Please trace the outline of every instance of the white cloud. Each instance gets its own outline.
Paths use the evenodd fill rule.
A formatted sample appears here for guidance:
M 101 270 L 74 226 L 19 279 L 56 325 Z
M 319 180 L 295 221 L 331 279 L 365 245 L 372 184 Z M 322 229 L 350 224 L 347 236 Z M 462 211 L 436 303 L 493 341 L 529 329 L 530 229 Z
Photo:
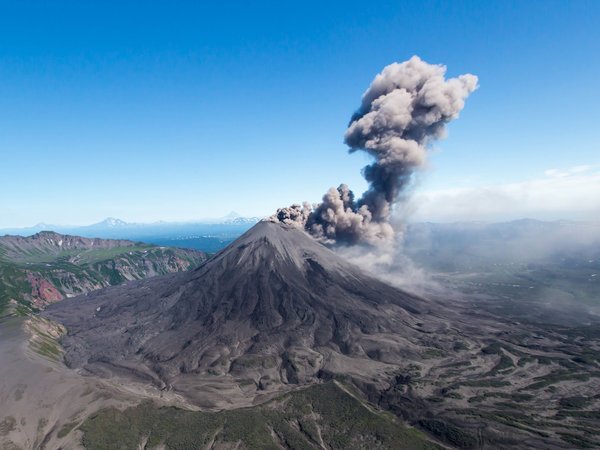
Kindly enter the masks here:
M 525 217 L 543 219 L 567 219 L 600 220 L 600 168 L 587 165 L 582 165 L 564 169 L 548 169 L 538 178 L 507 184 L 485 185 L 477 187 L 445 189 L 417 192 L 410 202 L 410 208 L 413 212 L 411 218 L 418 221 L 446 221 L 479 220 L 491 221 L 516 219 Z
M 593 167 L 589 165 L 578 165 L 565 170 L 553 169 L 546 170 L 544 173 L 547 177 L 556 178 L 562 178 L 571 176 L 571 175 L 589 172 Z

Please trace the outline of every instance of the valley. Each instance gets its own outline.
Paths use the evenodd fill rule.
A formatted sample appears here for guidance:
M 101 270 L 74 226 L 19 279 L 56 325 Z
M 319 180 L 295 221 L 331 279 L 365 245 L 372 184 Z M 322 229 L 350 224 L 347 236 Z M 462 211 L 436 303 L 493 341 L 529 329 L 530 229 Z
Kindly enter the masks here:
M 406 231 L 403 250 L 415 267 L 427 274 L 425 284 L 463 294 L 472 304 L 508 319 L 548 326 L 556 325 L 576 327 L 598 322 L 600 315 L 600 224 L 592 222 L 572 222 L 566 221 L 544 222 L 529 219 L 502 223 L 411 224 Z
M 133 241 L 86 238 L 50 232 L 41 232 L 29 237 L 11 236 L 0 237 L 0 315 L 15 312 L 25 314 L 30 311 L 38 311 L 50 304 L 66 298 L 84 294 L 104 287 L 158 275 L 188 270 L 197 266 L 207 258 L 206 254 L 199 251 L 162 247 Z

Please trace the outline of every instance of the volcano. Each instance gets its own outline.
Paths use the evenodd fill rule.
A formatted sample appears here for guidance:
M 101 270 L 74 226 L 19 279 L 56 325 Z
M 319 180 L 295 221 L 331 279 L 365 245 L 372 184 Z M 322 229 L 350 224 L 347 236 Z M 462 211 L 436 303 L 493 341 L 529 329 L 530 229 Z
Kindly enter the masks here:
M 312 383 L 337 374 L 350 375 L 369 383 L 379 384 L 385 381 L 402 365 L 418 356 L 434 340 L 436 347 L 452 347 L 454 338 L 445 321 L 435 314 L 436 305 L 382 282 L 348 262 L 304 232 L 292 226 L 264 221 L 259 223 L 195 271 L 115 287 L 57 304 L 46 311 L 48 317 L 65 325 L 69 332 L 62 340 L 68 366 L 103 377 L 130 377 L 151 382 L 162 389 L 173 389 L 194 403 L 204 406 L 225 407 L 255 402 L 264 396 L 294 386 Z
M 214 420 L 214 429 L 194 428 L 195 437 L 205 443 L 215 439 L 248 444 L 246 448 L 268 448 L 228 429 L 246 423 L 239 431 L 260 430 L 277 448 L 327 448 L 310 429 L 322 430 L 324 437 L 343 427 L 345 435 L 359 429 L 354 446 L 332 448 L 378 448 L 364 444 L 384 436 L 373 428 L 373 420 L 384 416 L 376 412 L 358 425 L 352 418 L 361 411 L 386 411 L 455 448 L 574 448 L 569 443 L 576 438 L 590 447 L 598 447 L 579 429 L 597 429 L 595 410 L 575 411 L 583 418 L 561 419 L 571 413 L 562 406 L 596 394 L 600 378 L 595 359 L 600 352 L 595 343 L 572 330 L 550 329 L 505 319 L 480 310 L 471 298 L 457 299 L 447 289 L 423 298 L 396 288 L 355 266 L 299 228 L 279 223 L 261 222 L 194 271 L 137 281 L 72 298 L 50 306 L 43 315 L 66 326 L 67 332 L 60 340 L 68 366 L 111 390 L 108 398 L 130 396 L 203 411 L 193 420 Z M 109 410 L 89 418 L 83 428 L 87 439 L 96 439 L 99 448 L 113 448 L 105 442 L 122 423 L 142 415 L 148 428 L 127 428 L 133 435 L 131 449 L 171 423 L 173 440 L 189 429 L 173 418 L 184 413 L 143 403 L 131 410 Z M 281 436 L 291 432 L 305 433 L 312 445 L 296 447 Z M 389 442 L 379 448 L 413 448 Z M 357 403 L 351 414 L 347 408 L 349 399 Z M 171 439 L 163 435 L 155 437 L 157 443 Z M 570 433 L 564 441 L 556 431 Z M 547 416 L 550 404 L 555 415 Z M 540 422 L 530 417 L 545 417 Z

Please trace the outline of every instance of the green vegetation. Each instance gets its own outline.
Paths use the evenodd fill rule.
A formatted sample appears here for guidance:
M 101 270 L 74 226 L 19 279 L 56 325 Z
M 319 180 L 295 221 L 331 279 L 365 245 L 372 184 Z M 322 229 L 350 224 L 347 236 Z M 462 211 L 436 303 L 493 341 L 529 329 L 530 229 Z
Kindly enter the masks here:
M 599 442 L 589 441 L 591 440 L 586 439 L 581 436 L 570 433 L 562 432 L 558 433 L 561 437 L 561 439 L 569 444 L 576 446 L 578 448 L 597 448 L 600 444 Z
M 488 412 L 480 409 L 465 409 L 461 410 L 454 410 L 457 412 L 465 415 L 487 420 L 529 432 L 546 438 L 551 436 L 546 432 L 541 430 L 538 428 L 553 427 L 554 423 L 538 419 L 532 414 L 528 414 L 517 411 L 496 410 Z
M 84 432 L 83 443 L 87 449 L 123 449 L 136 448 L 143 439 L 147 438 L 146 446 L 150 448 L 160 445 L 167 449 L 183 449 L 202 448 L 211 442 L 234 446 L 239 443 L 243 448 L 264 450 L 281 448 L 281 444 L 291 449 L 309 449 L 324 445 L 328 448 L 337 449 L 370 448 L 435 449 L 439 447 L 429 442 L 421 432 L 398 424 L 386 414 L 372 410 L 342 389 L 334 381 L 287 394 L 262 406 L 215 413 L 195 412 L 169 407 L 158 407 L 149 402 L 121 411 L 113 408 L 104 410 L 87 419 L 80 428 Z
M 454 368 L 469 367 L 472 365 L 470 361 L 458 361 L 456 362 L 455 362 L 447 364 L 440 366 L 440 368 Z
M 463 399 L 464 397 L 464 396 L 457 392 L 452 391 L 445 393 L 445 397 L 449 398 L 458 399 Z
M 481 350 L 482 353 L 491 355 L 495 354 L 498 355 L 502 354 L 503 344 L 497 341 L 485 347 Z
M 52 361 L 61 361 L 64 352 L 58 343 L 58 337 L 64 332 L 64 328 L 57 324 L 51 322 L 38 316 L 33 316 L 26 322 L 26 327 L 30 333 L 31 337 L 29 343 L 30 348 L 40 355 Z
M 542 427 L 547 425 L 541 421 L 541 423 L 533 418 L 530 414 L 526 414 L 514 411 L 509 412 L 501 411 L 496 411 L 491 414 L 483 414 L 482 416 L 500 423 L 527 431 L 545 437 L 549 437 L 548 433 L 539 430 L 533 427 Z
M 67 436 L 78 424 L 77 422 L 70 422 L 63 425 L 58 432 L 57 435 L 58 438 L 61 439 Z
M 561 410 L 556 416 L 557 418 L 572 417 L 586 419 L 590 419 L 595 421 L 600 420 L 600 411 L 596 410 L 590 411 L 564 410 Z
M 588 381 L 592 377 L 600 377 L 600 372 L 573 373 L 569 372 L 554 372 L 547 375 L 534 378 L 535 382 L 520 389 L 523 390 L 538 390 L 563 381 L 575 380 L 578 381 Z
M 39 354 L 47 358 L 55 361 L 59 361 L 62 354 L 57 344 L 45 341 L 41 341 L 37 342 L 35 341 L 31 343 L 32 348 Z
M 0 317 L 7 313 L 7 308 L 11 300 L 17 301 L 17 306 L 27 307 L 28 303 L 23 299 L 23 293 L 27 293 L 31 292 L 31 286 L 27 281 L 22 270 L 18 266 L 4 261 L 0 257 Z
M 428 348 L 423 353 L 422 357 L 425 359 L 430 359 L 439 358 L 447 356 L 447 353 L 443 350 L 435 348 Z
M 24 245 L 19 248 L 10 247 L 10 251 L 0 241 L 0 317 L 9 313 L 23 315 L 27 315 L 38 310 L 31 302 L 36 300 L 42 304 L 49 302 L 44 297 L 45 293 L 37 291 L 36 283 L 43 282 L 44 289 L 49 289 L 51 300 L 69 295 L 75 295 L 111 285 L 116 285 L 128 280 L 125 276 L 141 279 L 153 273 L 162 274 L 196 267 L 206 258 L 203 254 L 188 250 L 166 248 L 140 243 L 104 248 L 84 248 L 64 250 Z
M 591 399 L 587 397 L 575 396 L 573 397 L 567 397 L 560 399 L 559 404 L 561 408 L 568 409 L 580 409 L 585 407 L 591 403 Z
M 453 347 L 454 351 L 458 351 L 467 350 L 469 349 L 469 347 L 465 342 L 461 341 L 458 341 L 454 343 Z
M 536 357 L 538 364 L 545 365 L 551 365 L 553 361 L 551 358 L 540 356 Z
M 499 379 L 479 379 L 477 380 L 467 380 L 458 382 L 446 388 L 449 390 L 458 388 L 462 386 L 469 387 L 486 387 L 499 388 L 509 386 L 512 384 L 510 382 Z
M 434 419 L 423 419 L 418 422 L 419 426 L 431 433 L 442 440 L 460 448 L 472 448 L 476 446 L 478 440 L 473 435 L 445 421 Z
M 500 358 L 497 364 L 493 367 L 489 373 L 489 375 L 495 375 L 499 373 L 505 373 L 511 369 L 515 367 L 512 359 L 508 356 L 504 354 L 501 354 Z
M 533 399 L 535 397 L 529 394 L 515 393 L 493 392 L 486 392 L 484 394 L 472 397 L 468 401 L 469 403 L 480 402 L 489 398 L 498 398 L 509 399 L 515 402 L 527 402 Z
M 532 364 L 536 362 L 536 360 L 535 358 L 530 356 L 525 356 L 527 357 L 523 357 L 519 358 L 517 365 L 520 367 L 523 367 L 528 364 Z
M 514 355 L 519 356 L 528 356 L 520 350 L 518 350 L 509 344 L 504 342 L 495 341 L 481 350 L 482 354 L 493 355 L 499 355 L 501 356 L 505 354 L 504 351 L 506 351 Z

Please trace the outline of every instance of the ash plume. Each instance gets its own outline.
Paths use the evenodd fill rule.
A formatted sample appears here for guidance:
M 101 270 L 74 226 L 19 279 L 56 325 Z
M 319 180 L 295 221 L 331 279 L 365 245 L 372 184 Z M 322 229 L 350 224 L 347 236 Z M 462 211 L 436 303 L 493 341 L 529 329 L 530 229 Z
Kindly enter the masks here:
M 388 65 L 376 77 L 363 95 L 360 107 L 352 117 L 343 139 L 352 152 L 364 150 L 376 160 L 362 170 L 369 187 L 359 200 L 345 184 L 329 189 L 319 204 L 311 205 L 306 203 L 280 209 L 269 219 L 296 225 L 303 228 L 318 239 L 326 243 L 363 244 L 377 245 L 386 243 L 393 239 L 395 232 L 389 220 L 394 204 L 398 201 L 411 182 L 414 173 L 425 165 L 429 148 L 433 141 L 445 137 L 445 125 L 458 117 L 466 99 L 477 87 L 478 78 L 470 73 L 445 80 L 446 66 L 427 63 L 414 55 L 409 61 Z

